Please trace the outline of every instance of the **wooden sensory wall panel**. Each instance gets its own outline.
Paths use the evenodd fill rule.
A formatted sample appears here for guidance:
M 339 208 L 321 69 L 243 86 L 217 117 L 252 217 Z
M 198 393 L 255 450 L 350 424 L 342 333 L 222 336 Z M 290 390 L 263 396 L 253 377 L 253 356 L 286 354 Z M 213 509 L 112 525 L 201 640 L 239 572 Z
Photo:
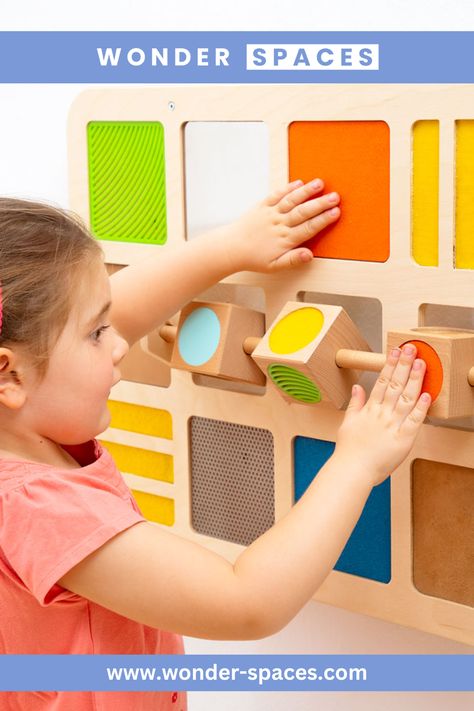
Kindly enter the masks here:
M 166 238 L 126 240 L 131 235 L 101 241 L 109 264 L 118 266 L 160 256 L 161 250 L 187 239 L 186 200 L 194 186 L 186 182 L 185 127 L 192 122 L 234 122 L 263 123 L 268 139 L 268 185 L 261 185 L 263 193 L 296 177 L 321 177 L 341 193 L 342 222 L 323 236 L 329 251 L 306 267 L 280 275 L 237 274 L 225 280 L 212 292 L 235 304 L 234 295 L 245 292 L 250 308 L 264 308 L 267 330 L 288 300 L 310 304 L 309 294 L 321 295 L 322 304 L 365 303 L 378 309 L 358 312 L 357 323 L 362 335 L 370 344 L 388 331 L 425 325 L 450 327 L 451 315 L 471 313 L 474 300 L 474 257 L 470 251 L 473 222 L 474 149 L 472 87 L 457 85 L 178 86 L 89 90 L 80 96 L 71 110 L 69 125 L 71 207 L 91 223 L 92 193 L 87 137 L 90 122 L 148 122 L 160 124 L 163 140 L 155 170 L 164 178 L 160 199 L 149 202 L 151 224 L 166 224 Z M 134 373 L 114 388 L 114 401 L 168 413 L 172 422 L 172 440 L 161 432 L 152 434 L 137 420 L 136 432 L 125 429 L 126 410 L 103 435 L 104 440 L 130 449 L 120 451 L 138 456 L 137 449 L 159 454 L 158 477 L 140 469 L 147 455 L 122 459 L 122 469 L 145 512 L 154 496 L 160 516 L 146 513 L 173 530 L 234 560 L 247 540 L 286 513 L 330 454 L 343 413 L 328 402 L 311 405 L 285 401 L 271 384 L 251 390 L 216 387 L 215 379 L 175 370 L 164 377 L 162 361 L 157 361 L 158 380 L 149 377 L 159 337 L 155 332 L 130 354 L 123 373 Z M 474 437 L 472 417 L 461 422 L 425 423 L 411 455 L 381 487 L 376 487 L 338 563 L 318 591 L 314 599 L 474 645 L 474 495 L 472 484 L 474 465 Z M 265 481 L 256 481 L 253 493 L 261 497 L 266 519 L 245 521 L 244 505 L 225 509 L 227 527 L 213 528 L 213 504 L 204 494 L 215 476 L 204 464 L 222 433 L 232 432 L 234 465 L 244 466 L 250 436 L 265 432 L 265 458 L 252 475 L 257 480 L 259 467 L 266 468 Z M 193 440 L 193 426 L 206 423 L 207 440 L 200 435 L 200 451 Z M 135 163 L 140 185 L 149 166 Z M 127 202 L 116 186 L 118 211 Z M 173 478 L 166 479 L 168 456 L 172 459 Z M 201 466 L 193 482 L 193 457 Z M 251 174 L 253 157 L 248 150 L 248 170 Z M 246 160 L 239 179 L 246 181 Z M 250 476 L 239 487 L 252 487 Z M 272 461 L 273 481 L 267 475 Z

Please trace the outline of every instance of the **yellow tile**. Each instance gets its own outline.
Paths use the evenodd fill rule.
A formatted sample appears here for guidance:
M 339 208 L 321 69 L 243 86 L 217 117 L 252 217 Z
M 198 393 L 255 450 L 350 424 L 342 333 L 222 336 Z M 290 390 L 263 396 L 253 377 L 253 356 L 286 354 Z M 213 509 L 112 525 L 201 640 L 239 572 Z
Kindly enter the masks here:
M 134 490 L 131 491 L 144 517 L 150 521 L 163 524 L 170 526 L 174 525 L 174 500 L 168 498 Z
M 412 185 L 412 254 L 415 261 L 419 264 L 425 266 L 438 266 L 439 218 L 439 122 L 434 120 L 417 121 L 413 126 L 412 141 L 413 162 Z
M 172 419 L 170 413 L 164 410 L 156 409 L 151 407 L 117 401 L 113 400 L 109 400 L 108 405 L 111 415 L 111 427 L 124 430 L 168 439 L 172 439 Z
M 474 242 L 472 238 L 474 226 L 474 120 L 458 120 L 456 124 L 456 173 L 455 186 L 456 190 L 455 211 L 455 268 L 474 268 Z
M 140 476 L 170 483 L 174 483 L 173 458 L 171 455 L 161 453 L 112 442 L 101 440 L 102 443 L 111 454 L 117 466 L 120 471 Z

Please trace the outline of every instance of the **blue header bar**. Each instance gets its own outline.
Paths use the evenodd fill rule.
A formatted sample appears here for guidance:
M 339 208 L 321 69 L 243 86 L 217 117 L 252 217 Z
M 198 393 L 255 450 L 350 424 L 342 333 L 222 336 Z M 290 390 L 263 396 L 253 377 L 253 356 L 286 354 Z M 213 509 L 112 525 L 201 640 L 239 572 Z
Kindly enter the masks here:
M 0 83 L 145 83 L 156 84 L 181 83 L 474 83 L 474 32 L 0 32 Z

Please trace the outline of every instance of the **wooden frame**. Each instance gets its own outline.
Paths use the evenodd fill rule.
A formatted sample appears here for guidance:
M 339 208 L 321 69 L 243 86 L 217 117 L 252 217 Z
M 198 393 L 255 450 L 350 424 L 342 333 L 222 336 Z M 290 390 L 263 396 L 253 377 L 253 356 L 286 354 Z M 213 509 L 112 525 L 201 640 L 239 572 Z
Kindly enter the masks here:
M 423 323 L 419 306 L 426 303 L 471 307 L 474 303 L 474 282 L 471 270 L 453 268 L 455 122 L 472 114 L 472 87 L 457 85 L 310 85 L 292 86 L 169 86 L 138 88 L 102 88 L 85 91 L 72 106 L 69 127 L 71 208 L 89 220 L 86 123 L 109 120 L 161 121 L 165 131 L 165 147 L 168 243 L 175 244 L 185 239 L 183 124 L 189 121 L 265 121 L 270 135 L 270 171 L 272 188 L 285 184 L 288 178 L 288 126 L 294 121 L 386 121 L 390 130 L 390 258 L 382 263 L 316 258 L 310 266 L 287 273 L 268 275 L 242 273 L 228 278 L 225 283 L 261 288 L 265 292 L 267 325 L 273 321 L 287 301 L 295 301 L 299 292 L 318 292 L 377 298 L 383 305 L 383 331 L 406 331 Z M 170 441 L 111 428 L 104 434 L 105 439 L 170 453 L 174 457 L 175 479 L 173 484 L 144 479 L 125 472 L 126 481 L 136 489 L 175 498 L 175 531 L 234 560 L 242 549 L 240 545 L 195 533 L 190 524 L 189 450 L 188 419 L 194 415 L 270 429 L 274 439 L 275 479 L 275 510 L 277 520 L 287 512 L 294 502 L 292 442 L 297 435 L 333 441 L 344 414 L 325 401 L 312 408 L 284 400 L 274 387 L 267 387 L 263 396 L 197 385 L 190 373 L 173 370 L 169 388 L 123 381 L 114 389 L 114 399 L 167 409 L 173 417 L 174 440 Z M 315 595 L 316 600 L 474 645 L 474 604 L 462 604 L 418 592 L 413 582 L 413 557 L 411 487 L 411 465 L 418 458 L 472 469 L 474 465 L 474 435 L 469 421 L 463 430 L 448 422 L 443 428 L 425 423 L 411 455 L 391 476 L 392 576 L 388 585 L 333 570 Z M 439 120 L 440 177 L 439 186 L 439 266 L 422 268 L 410 256 L 412 127 L 416 120 Z M 127 265 L 157 252 L 158 246 L 103 242 L 108 263 Z M 474 547 L 474 517 L 461 545 Z M 474 564 L 466 573 L 474 590 Z

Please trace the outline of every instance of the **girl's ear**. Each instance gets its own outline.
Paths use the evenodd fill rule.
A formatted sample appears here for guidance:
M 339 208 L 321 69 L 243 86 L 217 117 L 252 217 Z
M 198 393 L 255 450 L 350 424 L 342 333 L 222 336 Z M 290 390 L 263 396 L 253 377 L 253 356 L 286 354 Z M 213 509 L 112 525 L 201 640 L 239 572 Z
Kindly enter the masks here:
M 11 350 L 0 346 L 0 404 L 10 409 L 17 409 L 21 408 L 26 400 L 26 391 L 20 375 L 18 371 L 17 355 Z

